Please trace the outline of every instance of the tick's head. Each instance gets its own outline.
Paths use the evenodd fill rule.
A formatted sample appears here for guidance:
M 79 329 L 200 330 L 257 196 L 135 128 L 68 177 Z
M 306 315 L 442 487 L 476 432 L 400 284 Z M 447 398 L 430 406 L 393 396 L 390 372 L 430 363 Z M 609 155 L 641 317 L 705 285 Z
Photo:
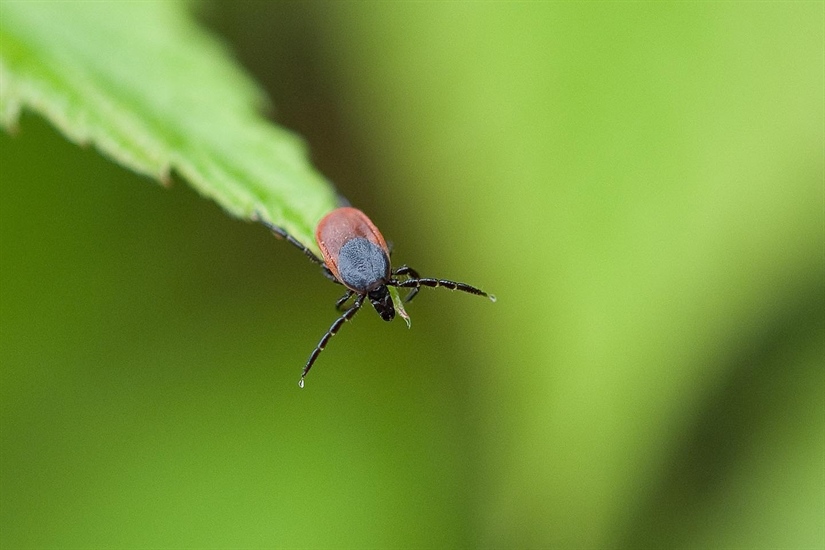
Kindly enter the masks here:
M 368 293 L 369 299 L 377 312 L 383 320 L 390 321 L 394 319 L 395 315 L 395 311 L 392 300 L 386 285 L 382 285 Z

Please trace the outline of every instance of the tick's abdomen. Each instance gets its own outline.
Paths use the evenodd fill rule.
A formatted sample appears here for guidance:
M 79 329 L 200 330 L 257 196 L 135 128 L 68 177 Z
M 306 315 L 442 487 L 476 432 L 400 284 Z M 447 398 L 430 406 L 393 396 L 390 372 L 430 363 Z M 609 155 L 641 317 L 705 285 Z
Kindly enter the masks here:
M 390 265 L 386 254 L 383 249 L 366 239 L 361 237 L 349 240 L 340 248 L 337 265 L 341 281 L 348 287 L 356 291 L 367 292 L 382 284 L 390 278 Z
M 389 280 L 390 275 L 389 254 L 385 240 L 376 227 L 363 212 L 351 207 L 341 207 L 327 214 L 319 223 L 316 229 L 316 240 L 322 253 L 324 264 L 336 279 L 353 291 L 360 293 L 368 292 L 374 289 L 378 282 Z

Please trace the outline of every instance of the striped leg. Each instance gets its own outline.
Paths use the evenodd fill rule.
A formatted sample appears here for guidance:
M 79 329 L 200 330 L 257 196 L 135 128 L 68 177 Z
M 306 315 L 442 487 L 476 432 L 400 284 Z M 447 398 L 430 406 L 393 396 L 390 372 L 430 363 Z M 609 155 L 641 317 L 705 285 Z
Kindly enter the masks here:
M 340 285 L 342 284 L 332 273 L 326 265 L 327 264 L 323 264 L 321 265 L 322 271 L 322 275 L 323 275 L 331 281 L 335 283 Z
M 492 301 L 496 300 L 495 296 L 489 294 L 477 288 L 465 283 L 431 278 L 414 278 L 403 281 L 394 281 L 395 286 L 405 288 L 420 288 L 421 286 L 434 287 L 443 287 L 452 290 L 457 290 L 476 295 L 487 297 Z
M 401 266 L 392 273 L 396 276 L 405 275 L 410 278 L 415 279 L 419 279 L 420 277 L 419 273 L 415 270 L 405 264 Z M 404 299 L 404 303 L 409 303 L 418 293 L 421 287 L 413 287 Z
M 337 301 L 335 306 L 338 311 L 342 311 L 344 304 L 356 293 L 351 290 L 347 290 L 346 294 Z
M 364 302 L 366 295 L 359 295 L 352 306 L 338 319 L 333 323 L 311 354 L 303 370 L 299 383 L 299 387 L 304 388 L 304 380 L 317 358 L 324 349 L 330 338 L 338 332 L 342 325 L 354 317 Z
M 283 239 L 299 249 L 314 262 L 319 264 L 324 265 L 324 262 L 314 254 L 311 250 L 280 227 L 263 220 L 260 214 L 256 213 L 257 219 L 279 238 Z

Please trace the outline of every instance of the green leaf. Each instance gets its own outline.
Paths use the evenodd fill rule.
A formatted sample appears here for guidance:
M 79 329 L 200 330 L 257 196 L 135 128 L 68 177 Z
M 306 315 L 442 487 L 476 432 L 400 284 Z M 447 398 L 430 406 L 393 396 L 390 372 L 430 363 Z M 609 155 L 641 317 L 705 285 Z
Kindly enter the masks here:
M 92 145 L 120 164 L 165 183 L 174 170 L 202 194 L 211 198 L 232 215 L 252 220 L 258 216 L 281 227 L 318 254 L 312 231 L 321 217 L 337 205 L 334 188 L 309 164 L 305 146 L 298 137 L 266 121 L 259 112 L 267 103 L 261 90 L 234 62 L 219 42 L 197 27 L 181 2 L 5 2 L 0 3 L 0 122 L 8 129 L 15 130 L 21 109 L 29 109 L 44 116 L 75 143 Z
M 404 306 L 404 303 L 399 294 L 397 288 L 391 286 L 387 286 L 390 295 L 395 309 L 401 318 L 406 322 L 407 328 L 411 328 L 411 319 Z

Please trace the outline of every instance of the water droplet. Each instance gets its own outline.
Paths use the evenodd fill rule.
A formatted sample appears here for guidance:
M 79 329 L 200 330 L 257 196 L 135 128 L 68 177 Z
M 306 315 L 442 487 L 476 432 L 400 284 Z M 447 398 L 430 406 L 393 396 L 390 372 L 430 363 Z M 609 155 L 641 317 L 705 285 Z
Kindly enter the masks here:
M 495 295 L 491 294 L 488 294 L 488 298 L 493 302 L 496 302 L 497 299 Z
M 300 388 L 304 388 L 304 379 L 302 376 L 301 378 L 298 383 L 298 384 Z

